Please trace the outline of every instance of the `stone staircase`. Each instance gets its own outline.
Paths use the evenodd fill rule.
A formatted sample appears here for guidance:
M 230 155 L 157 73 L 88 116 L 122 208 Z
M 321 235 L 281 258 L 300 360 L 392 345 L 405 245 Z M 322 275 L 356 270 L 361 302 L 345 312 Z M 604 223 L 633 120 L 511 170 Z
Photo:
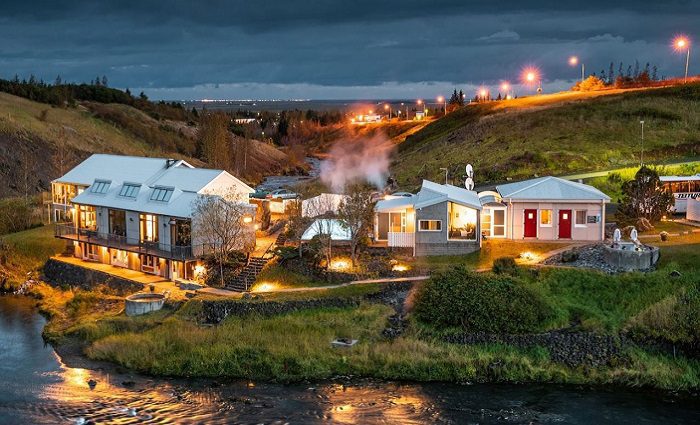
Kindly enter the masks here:
M 270 260 L 270 258 L 262 257 L 251 257 L 248 262 L 248 263 L 234 279 L 226 285 L 226 289 L 238 292 L 244 292 L 250 290 L 258 275 Z
M 275 241 L 275 246 L 279 247 L 284 246 L 287 240 L 286 233 L 285 235 L 284 229 L 283 231 L 279 233 Z

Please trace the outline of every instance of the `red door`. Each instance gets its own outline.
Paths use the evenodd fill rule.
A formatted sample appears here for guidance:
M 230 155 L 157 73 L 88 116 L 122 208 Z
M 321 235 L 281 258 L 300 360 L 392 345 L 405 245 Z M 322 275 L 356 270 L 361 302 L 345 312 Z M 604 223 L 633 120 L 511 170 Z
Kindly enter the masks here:
M 533 238 L 537 237 L 537 209 L 524 209 L 524 237 L 528 238 L 529 237 Z
M 559 210 L 558 235 L 559 239 L 570 239 L 572 231 L 571 228 L 572 221 L 571 216 L 571 210 Z

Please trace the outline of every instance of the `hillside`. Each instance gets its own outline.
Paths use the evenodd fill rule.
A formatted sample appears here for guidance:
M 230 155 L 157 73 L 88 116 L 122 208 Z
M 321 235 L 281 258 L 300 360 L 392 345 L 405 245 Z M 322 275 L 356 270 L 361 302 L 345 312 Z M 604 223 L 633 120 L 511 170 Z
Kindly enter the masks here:
M 644 162 L 656 162 L 674 159 L 697 158 L 700 154 L 700 83 L 683 86 L 640 90 L 612 90 L 586 93 L 570 92 L 469 105 L 432 122 L 400 144 L 392 169 L 401 186 L 409 188 L 418 185 L 423 178 L 440 181 L 445 174 L 440 168 L 448 167 L 451 176 L 461 180 L 465 164 L 472 163 L 475 167 L 477 184 L 529 177 L 535 174 L 561 174 L 629 166 L 639 162 L 640 142 L 640 120 L 645 120 Z
M 184 122 L 162 119 L 158 120 L 138 109 L 124 104 L 106 104 L 94 102 L 81 102 L 75 107 L 61 108 L 0 92 L 0 198 L 36 193 L 50 189 L 51 180 L 61 175 L 92 153 L 105 153 L 182 158 L 197 166 L 207 166 L 195 158 L 197 127 Z M 274 147 L 257 141 L 250 141 L 248 155 L 249 163 L 242 177 L 254 183 L 263 174 L 282 172 L 290 168 L 288 156 Z M 236 143 L 232 134 L 232 143 Z

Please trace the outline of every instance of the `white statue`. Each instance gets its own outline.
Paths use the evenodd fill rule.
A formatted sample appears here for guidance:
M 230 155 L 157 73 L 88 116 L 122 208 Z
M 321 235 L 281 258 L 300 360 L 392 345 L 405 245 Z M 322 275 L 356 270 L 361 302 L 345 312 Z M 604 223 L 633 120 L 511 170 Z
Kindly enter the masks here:
M 617 228 L 614 230 L 613 237 L 613 241 L 616 245 L 617 244 L 621 241 L 621 232 L 619 228 Z
M 638 241 L 638 233 L 635 227 L 633 227 L 631 231 L 630 236 L 631 240 L 635 242 L 636 244 Z

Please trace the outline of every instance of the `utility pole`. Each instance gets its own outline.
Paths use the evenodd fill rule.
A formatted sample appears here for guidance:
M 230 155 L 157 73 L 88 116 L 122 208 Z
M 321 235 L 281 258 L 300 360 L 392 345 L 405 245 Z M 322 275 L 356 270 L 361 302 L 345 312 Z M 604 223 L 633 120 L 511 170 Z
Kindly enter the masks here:
M 685 71 L 684 84 L 687 83 L 688 72 L 689 62 L 690 49 L 690 45 L 689 44 L 687 51 L 686 63 L 685 67 Z
M 448 182 L 448 168 L 440 168 L 441 172 L 443 169 L 445 173 L 445 183 L 447 186 Z
M 640 167 L 644 165 L 643 161 L 644 147 L 644 121 L 642 120 L 640 121 L 641 129 L 641 148 L 640 163 Z

